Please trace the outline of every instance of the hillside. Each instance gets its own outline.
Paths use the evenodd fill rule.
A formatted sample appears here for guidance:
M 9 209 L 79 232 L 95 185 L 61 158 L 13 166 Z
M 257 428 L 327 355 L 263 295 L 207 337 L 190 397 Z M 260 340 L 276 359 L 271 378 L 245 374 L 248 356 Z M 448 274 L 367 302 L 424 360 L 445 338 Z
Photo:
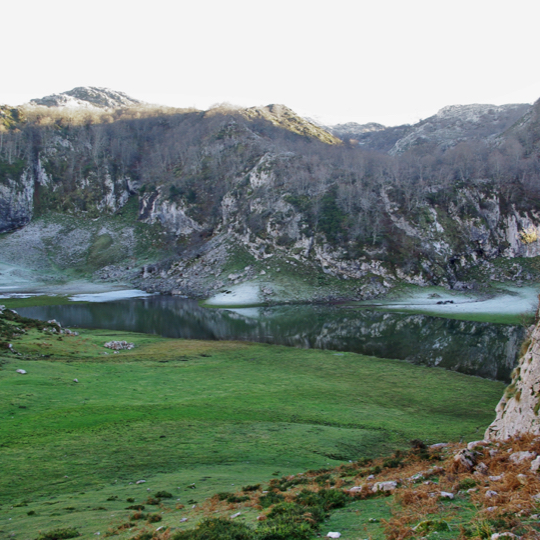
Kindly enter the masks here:
M 472 289 L 486 282 L 534 280 L 539 276 L 540 243 L 538 239 L 540 180 L 536 115 L 530 110 L 511 128 L 488 144 L 480 140 L 455 144 L 459 138 L 503 129 L 524 106 L 505 106 L 492 113 L 483 106 L 449 107 L 435 115 L 441 129 L 456 129 L 452 144 L 405 142 L 395 156 L 341 143 L 332 135 L 281 105 L 244 109 L 225 107 L 204 111 L 165 110 L 140 106 L 121 93 L 90 88 L 64 93 L 67 97 L 98 106 L 99 112 L 84 115 L 64 114 L 62 106 L 16 109 L 3 107 L 0 153 L 0 233 L 0 263 L 54 279 L 85 275 L 101 280 L 122 280 L 150 290 L 202 297 L 250 286 L 252 302 L 270 302 L 283 299 L 373 298 L 401 284 L 442 285 L 456 289 Z M 437 123 L 425 120 L 418 134 Z M 377 126 L 370 126 L 365 133 L 385 133 Z

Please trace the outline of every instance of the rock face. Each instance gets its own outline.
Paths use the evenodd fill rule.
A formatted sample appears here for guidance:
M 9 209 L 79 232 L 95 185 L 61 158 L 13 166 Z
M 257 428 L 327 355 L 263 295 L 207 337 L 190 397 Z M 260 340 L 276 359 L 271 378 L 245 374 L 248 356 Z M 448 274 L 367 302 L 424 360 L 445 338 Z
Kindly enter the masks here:
M 504 439 L 526 433 L 540 435 L 540 419 L 539 415 L 540 405 L 540 323 L 537 319 L 537 323 L 531 333 L 526 352 L 521 358 L 513 373 L 512 383 L 508 387 L 496 408 L 496 418 L 488 428 L 485 434 L 485 440 Z
M 0 260 L 15 265 L 22 251 L 37 270 L 49 259 L 62 270 L 77 267 L 101 272 L 100 279 L 113 279 L 123 267 L 124 277 L 133 284 L 132 267 L 139 266 L 139 288 L 203 296 L 253 279 L 249 272 L 239 275 L 235 257 L 245 259 L 242 268 L 258 264 L 258 271 L 289 273 L 288 280 L 309 281 L 302 273 L 312 276 L 310 287 L 322 291 L 317 300 L 330 297 L 324 290 L 330 281 L 341 296 L 370 300 L 403 282 L 418 285 L 441 285 L 458 290 L 471 289 L 477 281 L 531 281 L 540 277 L 540 270 L 528 260 L 540 255 L 540 214 L 535 196 L 540 174 L 527 145 L 529 140 L 540 140 L 533 113 L 523 120 L 513 145 L 489 147 L 477 155 L 457 147 L 434 158 L 422 144 L 411 141 L 393 157 L 341 144 L 337 138 L 282 105 L 241 109 L 159 112 L 132 108 L 137 101 L 109 89 L 86 87 L 32 101 L 35 106 L 18 109 L 0 108 L 0 233 L 15 231 L 0 238 Z M 446 108 L 421 128 L 447 145 L 475 134 L 492 134 L 505 126 L 521 106 L 493 109 L 476 106 Z M 358 138 L 383 134 L 386 129 L 373 125 L 344 127 L 356 129 Z M 71 114 L 71 106 L 82 108 L 84 114 Z M 393 134 L 382 146 L 397 144 Z M 146 257 L 142 270 L 137 259 Z

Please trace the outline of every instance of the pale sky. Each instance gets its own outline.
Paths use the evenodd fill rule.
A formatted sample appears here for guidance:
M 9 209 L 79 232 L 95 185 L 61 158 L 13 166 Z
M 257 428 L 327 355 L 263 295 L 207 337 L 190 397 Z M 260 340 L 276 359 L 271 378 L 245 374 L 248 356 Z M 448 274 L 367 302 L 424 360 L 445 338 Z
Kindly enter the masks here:
M 221 101 L 244 106 L 282 103 L 303 115 L 331 123 L 354 121 L 394 125 L 426 118 L 444 106 L 456 104 L 534 102 L 540 97 L 538 17 L 540 10 L 537 0 L 452 0 L 324 0 L 199 0 L 153 1 L 95 0 L 88 2 L 57 0 L 21 0 L 5 2 L 1 9 L 3 54 L 0 63 L 0 104 L 17 105 L 37 97 L 63 92 L 78 86 L 100 86 L 122 91 L 135 98 L 171 106 L 206 108 Z

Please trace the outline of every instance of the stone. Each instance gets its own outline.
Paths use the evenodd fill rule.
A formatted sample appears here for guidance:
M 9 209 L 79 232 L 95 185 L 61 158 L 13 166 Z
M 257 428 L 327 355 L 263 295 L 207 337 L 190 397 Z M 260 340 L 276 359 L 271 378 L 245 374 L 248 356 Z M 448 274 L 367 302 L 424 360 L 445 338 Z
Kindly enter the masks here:
M 490 442 L 488 441 L 483 440 L 479 440 L 477 441 L 473 441 L 468 443 L 467 445 L 467 449 L 469 450 L 473 450 L 478 446 L 486 446 L 490 444 Z
M 231 519 L 233 519 L 241 515 L 241 512 L 238 512 L 230 516 Z
M 134 348 L 134 343 L 129 343 L 125 341 L 111 341 L 104 344 L 104 347 L 111 349 L 115 351 L 124 350 L 129 350 Z
M 471 470 L 476 463 L 476 459 L 474 455 L 470 450 L 466 449 L 461 449 L 454 457 L 454 463 L 458 464 L 467 470 Z
M 362 486 L 355 486 L 347 490 L 350 492 L 348 493 L 353 493 L 360 492 L 362 490 Z
M 436 443 L 429 446 L 430 449 L 440 449 L 445 447 L 448 446 L 448 443 Z
M 475 466 L 475 474 L 479 474 L 486 475 L 488 471 L 488 467 L 485 463 L 481 462 Z
M 27 371 L 23 369 L 17 369 L 16 372 L 20 374 L 27 374 Z
M 530 467 L 532 472 L 537 472 L 540 467 L 540 455 L 533 460 L 531 462 L 531 467 Z
M 523 451 L 519 452 L 512 453 L 509 457 L 510 461 L 517 464 L 518 463 L 522 463 L 523 461 L 530 460 L 534 459 L 537 455 L 535 452 Z
M 383 482 L 378 482 L 372 487 L 372 491 L 375 493 L 380 491 L 389 492 L 394 491 L 397 487 L 397 482 L 395 481 L 385 481 Z
M 490 540 L 496 540 L 504 538 L 520 538 L 520 537 L 510 532 L 502 532 L 500 533 L 495 533 L 491 535 Z
M 325 536 L 328 538 L 334 538 L 336 539 L 341 537 L 341 533 L 337 532 L 330 532 Z
M 135 484 L 141 484 L 146 482 L 146 480 L 140 480 L 135 482 L 137 483 Z
M 503 476 L 504 475 L 499 475 L 495 476 L 490 476 L 487 478 L 491 481 L 498 481 L 502 480 Z
M 454 495 L 453 493 L 441 491 L 439 495 L 440 498 L 444 499 L 448 499 L 452 500 L 454 499 Z
M 488 498 L 493 498 L 498 496 L 498 492 L 497 492 L 493 490 L 488 490 L 487 492 L 486 490 L 485 497 Z

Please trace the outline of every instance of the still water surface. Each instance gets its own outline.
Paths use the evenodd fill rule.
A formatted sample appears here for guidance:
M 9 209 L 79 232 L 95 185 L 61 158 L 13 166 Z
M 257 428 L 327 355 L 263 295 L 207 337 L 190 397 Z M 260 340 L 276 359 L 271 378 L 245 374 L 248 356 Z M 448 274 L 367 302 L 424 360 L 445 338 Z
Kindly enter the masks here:
M 463 321 L 420 315 L 382 312 L 333 306 L 307 305 L 283 306 L 231 310 L 202 308 L 195 301 L 166 296 L 153 296 L 112 302 L 19 308 L 20 315 L 47 320 L 54 318 L 65 326 L 122 330 L 157 334 L 168 337 L 213 340 L 246 340 L 306 348 L 316 348 L 355 352 L 379 357 L 406 360 L 414 363 L 441 367 L 483 377 L 508 381 L 525 333 L 523 327 Z

